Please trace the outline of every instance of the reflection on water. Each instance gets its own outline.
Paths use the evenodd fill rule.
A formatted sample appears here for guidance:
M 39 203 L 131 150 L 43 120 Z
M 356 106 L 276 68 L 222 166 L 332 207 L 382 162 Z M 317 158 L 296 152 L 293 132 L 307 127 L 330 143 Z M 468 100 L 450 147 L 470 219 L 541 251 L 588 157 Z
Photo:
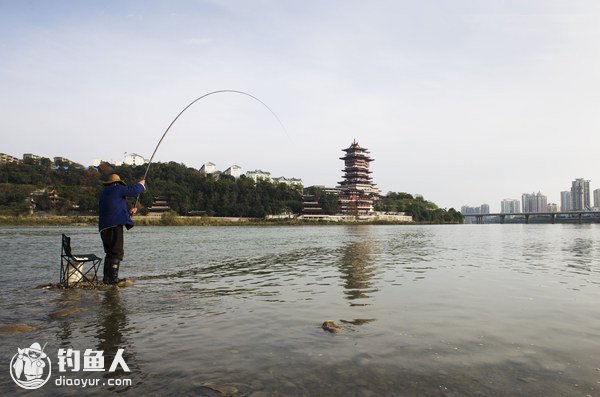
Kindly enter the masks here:
M 97 344 L 96 349 L 104 352 L 105 361 L 108 366 L 113 362 L 118 349 L 124 349 L 123 358 L 132 373 L 140 380 L 145 378 L 137 361 L 135 354 L 135 344 L 125 335 L 133 335 L 136 331 L 130 325 L 127 318 L 127 311 L 122 301 L 121 296 L 122 292 L 120 288 L 111 288 L 104 292 L 98 312 Z M 131 374 L 124 372 L 120 365 L 115 372 L 106 372 L 102 375 L 106 378 L 127 378 Z M 125 391 L 127 388 L 111 386 L 106 389 L 111 390 Z
M 372 279 L 377 269 L 374 263 L 372 253 L 374 243 L 369 233 L 370 229 L 366 229 L 358 227 L 349 228 L 357 234 L 353 236 L 356 240 L 345 245 L 342 249 L 340 268 L 341 276 L 344 281 L 344 291 L 346 298 L 352 301 L 351 305 L 355 306 L 366 305 L 365 299 L 369 298 L 372 293 L 377 292 L 377 288 L 375 288 Z M 362 300 L 359 302 L 353 302 L 356 300 Z
M 55 310 L 50 315 L 51 319 L 58 320 L 59 324 L 57 331 L 57 338 L 60 347 L 69 348 L 77 329 L 74 329 L 74 325 L 71 321 L 65 320 L 81 311 L 81 306 L 80 301 L 85 293 L 84 291 L 77 289 L 72 289 L 70 290 L 61 290 L 58 297 L 52 301 L 56 304 Z
M 411 275 L 413 281 L 418 281 L 424 279 L 427 272 L 433 269 L 432 263 L 432 259 L 435 258 L 438 251 L 437 245 L 432 235 L 425 230 L 412 230 L 405 233 L 399 233 L 392 238 L 389 242 L 389 247 L 386 253 L 393 261 L 390 265 L 393 267 L 401 266 L 407 275 Z M 445 247 L 448 251 L 451 247 Z
M 129 345 L 123 334 L 123 330 L 126 330 L 128 326 L 127 320 L 126 311 L 121 302 L 121 292 L 119 288 L 112 288 L 104 292 L 98 313 L 98 319 L 97 340 L 98 340 L 97 349 L 105 351 L 105 354 L 115 354 L 117 349 Z
M 107 377 L 133 379 L 133 387 L 93 390 L 44 387 L 38 395 L 104 395 L 108 390 L 125 394 L 226 396 L 317 395 L 549 395 L 599 395 L 600 320 L 596 311 L 600 296 L 600 227 L 596 225 L 462 225 L 454 226 L 375 226 L 152 228 L 136 228 L 128 234 L 125 275 L 135 279 L 134 287 L 104 291 L 31 289 L 58 278 L 60 234 L 65 231 L 57 228 L 0 228 L 0 325 L 26 324 L 18 327 L 6 327 L 0 349 L 4 362 L 19 348 L 37 340 L 55 354 L 58 347 L 104 350 L 108 367 L 118 348 L 123 348 L 131 373 L 102 374 Z M 101 244 L 95 228 L 69 228 L 82 251 L 101 252 Z M 319 325 L 331 318 L 343 328 L 337 335 L 324 332 Z M 0 379 L 0 395 L 14 394 L 15 385 L 5 377 Z
M 576 238 L 565 250 L 567 254 L 572 256 L 573 260 L 568 266 L 578 269 L 588 271 L 588 272 L 592 270 L 592 266 L 594 259 L 598 260 L 598 254 L 596 246 L 597 242 L 589 238 Z

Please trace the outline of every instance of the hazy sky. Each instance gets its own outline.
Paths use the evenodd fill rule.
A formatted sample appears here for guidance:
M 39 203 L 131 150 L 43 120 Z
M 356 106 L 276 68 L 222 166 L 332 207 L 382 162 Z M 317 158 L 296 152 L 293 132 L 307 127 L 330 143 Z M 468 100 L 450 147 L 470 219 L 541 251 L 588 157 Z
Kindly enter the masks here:
M 287 134 L 268 110 L 246 96 L 231 94 L 213 95 L 197 103 L 174 125 L 156 155 L 157 161 L 177 161 L 196 168 L 211 160 L 222 170 L 235 163 L 245 171 L 260 168 L 276 176 L 301 177 L 306 184 L 336 185 L 341 179 L 341 150 L 355 140 L 371 150 L 373 178 L 382 190 L 418 193 L 446 208 L 489 203 L 492 211 L 499 211 L 501 198 L 521 198 L 521 193 L 542 191 L 550 202 L 560 203 L 560 191 L 569 189 L 573 178 L 590 178 L 592 189 L 600 188 L 600 3 L 596 1 L 480 1 L 266 1 L 0 1 L 0 152 L 18 156 L 30 152 L 48 157 L 63 156 L 88 165 L 94 158 L 121 159 L 126 151 L 149 157 L 166 127 L 182 108 L 198 96 L 219 89 L 244 90 L 258 97 L 276 111 L 286 128 Z

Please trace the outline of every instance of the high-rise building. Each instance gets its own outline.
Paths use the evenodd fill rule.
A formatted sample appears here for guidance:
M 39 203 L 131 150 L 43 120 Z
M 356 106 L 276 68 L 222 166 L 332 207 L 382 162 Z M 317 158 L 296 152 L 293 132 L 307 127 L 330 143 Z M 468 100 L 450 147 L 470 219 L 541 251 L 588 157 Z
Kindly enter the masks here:
M 520 208 L 520 204 L 519 200 L 515 199 L 505 199 L 501 201 L 501 213 L 509 214 L 514 213 L 519 213 L 521 212 Z
M 589 185 L 590 181 L 579 178 L 572 182 L 571 193 L 572 206 L 571 209 L 575 211 L 579 211 L 586 210 L 590 209 L 590 190 Z
M 527 213 L 546 212 L 547 210 L 547 197 L 538 192 L 537 194 L 533 193 L 532 194 L 524 193 L 522 195 L 522 201 L 523 213 Z
M 597 189 L 593 191 L 594 202 L 594 206 L 595 208 L 600 209 L 600 189 Z
M 461 208 L 460 212 L 463 214 L 479 214 L 481 210 L 480 207 L 474 207 L 468 206 L 464 205 L 466 206 L 461 206 Z
M 572 203 L 571 192 L 569 191 L 562 191 L 561 194 L 561 204 L 560 208 L 561 212 L 565 212 L 573 210 L 572 209 Z
M 340 202 L 340 213 L 350 215 L 365 215 L 373 212 L 373 200 L 378 197 L 379 191 L 369 175 L 372 173 L 369 169 L 369 165 L 373 160 L 369 155 L 369 151 L 365 148 L 360 147 L 355 139 L 349 148 L 343 149 L 345 155 L 339 159 L 344 161 L 345 167 L 342 171 L 344 172 L 343 179 L 338 186 L 340 190 L 339 200 Z
M 461 211 L 459 211 L 463 214 L 488 214 L 490 213 L 489 206 L 488 204 L 483 204 L 480 206 L 476 207 L 466 206 L 466 205 L 461 207 Z

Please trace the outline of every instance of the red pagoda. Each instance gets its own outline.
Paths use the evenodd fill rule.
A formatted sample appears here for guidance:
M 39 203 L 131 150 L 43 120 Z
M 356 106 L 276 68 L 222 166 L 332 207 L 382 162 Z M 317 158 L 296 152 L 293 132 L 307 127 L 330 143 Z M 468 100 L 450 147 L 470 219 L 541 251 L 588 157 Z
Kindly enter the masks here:
M 343 181 L 339 182 L 340 198 L 340 210 L 341 214 L 358 216 L 363 215 L 367 215 L 373 212 L 373 201 L 379 196 L 379 191 L 369 175 L 370 174 L 369 165 L 373 160 L 369 155 L 369 151 L 365 148 L 360 147 L 355 139 L 350 147 L 342 150 L 347 154 L 339 159 L 344 160 L 345 167 L 343 170 Z

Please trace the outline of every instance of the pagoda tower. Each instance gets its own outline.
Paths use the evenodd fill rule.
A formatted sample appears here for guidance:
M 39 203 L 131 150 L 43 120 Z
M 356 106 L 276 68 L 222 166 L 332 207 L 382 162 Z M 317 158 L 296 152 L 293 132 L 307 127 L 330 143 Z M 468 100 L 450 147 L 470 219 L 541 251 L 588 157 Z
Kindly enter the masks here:
M 342 214 L 358 216 L 363 215 L 367 215 L 373 212 L 373 201 L 379 196 L 379 190 L 373 182 L 370 174 L 369 165 L 373 160 L 369 155 L 369 151 L 365 148 L 360 147 L 355 139 L 349 148 L 343 149 L 345 155 L 339 159 L 344 160 L 345 167 L 342 171 L 343 173 L 343 180 L 339 183 L 338 187 L 340 191 L 340 210 Z

